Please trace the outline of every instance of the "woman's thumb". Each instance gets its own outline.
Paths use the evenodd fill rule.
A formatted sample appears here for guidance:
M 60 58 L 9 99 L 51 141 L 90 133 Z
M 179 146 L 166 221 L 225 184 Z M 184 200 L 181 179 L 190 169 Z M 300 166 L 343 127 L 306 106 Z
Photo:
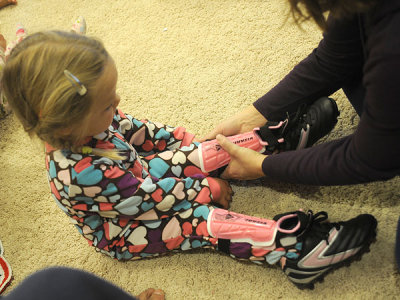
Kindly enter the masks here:
M 230 154 L 232 154 L 236 147 L 239 147 L 233 143 L 227 138 L 224 136 L 220 134 L 219 133 L 216 137 L 216 138 L 218 142 L 224 150 Z

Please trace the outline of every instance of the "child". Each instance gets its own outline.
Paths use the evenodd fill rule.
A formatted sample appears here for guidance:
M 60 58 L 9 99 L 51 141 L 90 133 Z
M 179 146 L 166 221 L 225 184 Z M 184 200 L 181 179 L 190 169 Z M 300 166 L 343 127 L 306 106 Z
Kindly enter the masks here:
M 30 35 L 13 49 L 4 69 L 3 82 L 4 91 L 14 112 L 29 135 L 38 137 L 45 142 L 47 172 L 52 195 L 57 204 L 71 219 L 80 233 L 99 251 L 119 260 L 134 260 L 175 251 L 183 251 L 201 247 L 210 248 L 227 253 L 235 258 L 244 259 L 260 264 L 280 264 L 289 279 L 301 288 L 312 288 L 315 281 L 323 278 L 326 272 L 360 257 L 368 248 L 375 236 L 376 220 L 372 215 L 361 215 L 347 222 L 329 223 L 325 212 L 318 213 L 295 211 L 278 215 L 272 220 L 251 217 L 227 211 L 233 193 L 228 182 L 200 171 L 197 142 L 193 142 L 194 136 L 181 127 L 172 127 L 145 120 L 139 120 L 117 109 L 120 99 L 116 92 L 117 72 L 114 62 L 100 41 L 73 33 L 50 31 Z

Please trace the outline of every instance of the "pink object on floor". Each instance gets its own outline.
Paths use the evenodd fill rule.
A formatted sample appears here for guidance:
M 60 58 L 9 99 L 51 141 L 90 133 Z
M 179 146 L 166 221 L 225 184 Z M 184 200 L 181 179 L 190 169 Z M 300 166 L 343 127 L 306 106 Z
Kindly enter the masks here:
M 10 54 L 12 49 L 19 43 L 27 36 L 27 34 L 26 30 L 23 25 L 19 24 L 17 24 L 16 29 L 16 39 L 8 44 L 5 52 L 6 61 Z
M 86 33 L 86 28 L 87 28 L 85 19 L 81 16 L 79 16 L 74 22 L 71 28 L 71 32 L 72 31 L 76 33 L 81 35 L 85 35 Z

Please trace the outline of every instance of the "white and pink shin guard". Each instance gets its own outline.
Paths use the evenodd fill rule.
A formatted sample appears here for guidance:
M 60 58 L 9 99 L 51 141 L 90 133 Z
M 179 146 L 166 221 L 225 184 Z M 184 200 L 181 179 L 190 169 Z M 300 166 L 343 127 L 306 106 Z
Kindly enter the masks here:
M 222 167 L 228 164 L 230 160 L 230 155 L 221 147 L 216 139 L 204 142 L 203 142 L 198 146 L 199 152 L 199 157 L 201 170 L 204 172 L 210 172 Z M 261 138 L 258 132 L 261 128 L 254 128 L 253 131 L 245 133 L 227 137 L 230 141 L 239 146 L 251 149 L 258 152 L 264 152 L 269 144 Z M 271 129 L 280 128 L 281 126 L 285 126 L 286 122 L 280 122 L 278 125 L 269 127 Z M 283 138 L 278 140 L 278 142 L 283 143 L 284 142 Z
M 214 238 L 230 240 L 230 242 L 243 242 L 251 244 L 253 247 L 260 248 L 275 249 L 275 242 L 278 232 L 285 234 L 294 234 L 301 226 L 300 220 L 297 220 L 297 223 L 293 228 L 287 229 L 281 227 L 282 222 L 292 218 L 298 219 L 296 214 L 290 214 L 283 216 L 279 219 L 277 221 L 255 217 L 245 215 L 218 208 L 214 208 L 210 213 L 207 220 L 207 229 L 209 234 Z
M 228 211 L 223 209 L 216 208 L 210 212 L 207 222 L 207 228 L 208 232 L 212 237 L 220 239 L 226 239 L 232 242 L 245 242 L 257 247 L 262 248 L 269 247 L 274 245 L 276 235 L 278 230 L 276 221 L 253 217 Z

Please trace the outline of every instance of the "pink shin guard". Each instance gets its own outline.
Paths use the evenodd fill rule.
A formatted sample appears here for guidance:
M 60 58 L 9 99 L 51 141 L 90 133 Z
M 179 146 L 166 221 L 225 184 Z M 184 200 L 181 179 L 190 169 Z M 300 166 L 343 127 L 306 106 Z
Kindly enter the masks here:
M 222 167 L 228 164 L 230 160 L 230 155 L 221 147 L 216 139 L 204 142 L 199 145 L 199 151 L 200 167 L 203 172 L 210 172 L 217 169 Z M 269 144 L 261 138 L 260 134 L 260 128 L 254 128 L 253 131 L 245 133 L 227 137 L 230 141 L 239 146 L 251 149 L 258 152 L 264 152 Z M 268 128 L 273 130 L 281 128 L 282 126 L 286 126 L 286 121 L 283 121 L 274 126 L 268 126 Z M 283 138 L 276 140 L 280 143 L 284 142 Z
M 229 154 L 221 147 L 216 139 L 204 142 L 199 145 L 199 154 L 201 170 L 204 172 L 209 172 L 215 170 L 228 164 L 230 160 Z M 268 144 L 262 140 L 256 132 L 257 128 L 252 131 L 234 136 L 226 137 L 235 144 L 239 146 L 249 148 L 258 152 L 261 152 L 265 150 L 265 146 Z
M 245 242 L 260 248 L 273 246 L 275 241 L 276 234 L 278 230 L 277 222 L 273 220 L 269 220 L 255 217 L 248 216 L 228 211 L 223 209 L 216 208 L 210 212 L 207 222 L 207 228 L 208 232 L 212 237 L 220 239 L 227 239 L 233 242 Z

